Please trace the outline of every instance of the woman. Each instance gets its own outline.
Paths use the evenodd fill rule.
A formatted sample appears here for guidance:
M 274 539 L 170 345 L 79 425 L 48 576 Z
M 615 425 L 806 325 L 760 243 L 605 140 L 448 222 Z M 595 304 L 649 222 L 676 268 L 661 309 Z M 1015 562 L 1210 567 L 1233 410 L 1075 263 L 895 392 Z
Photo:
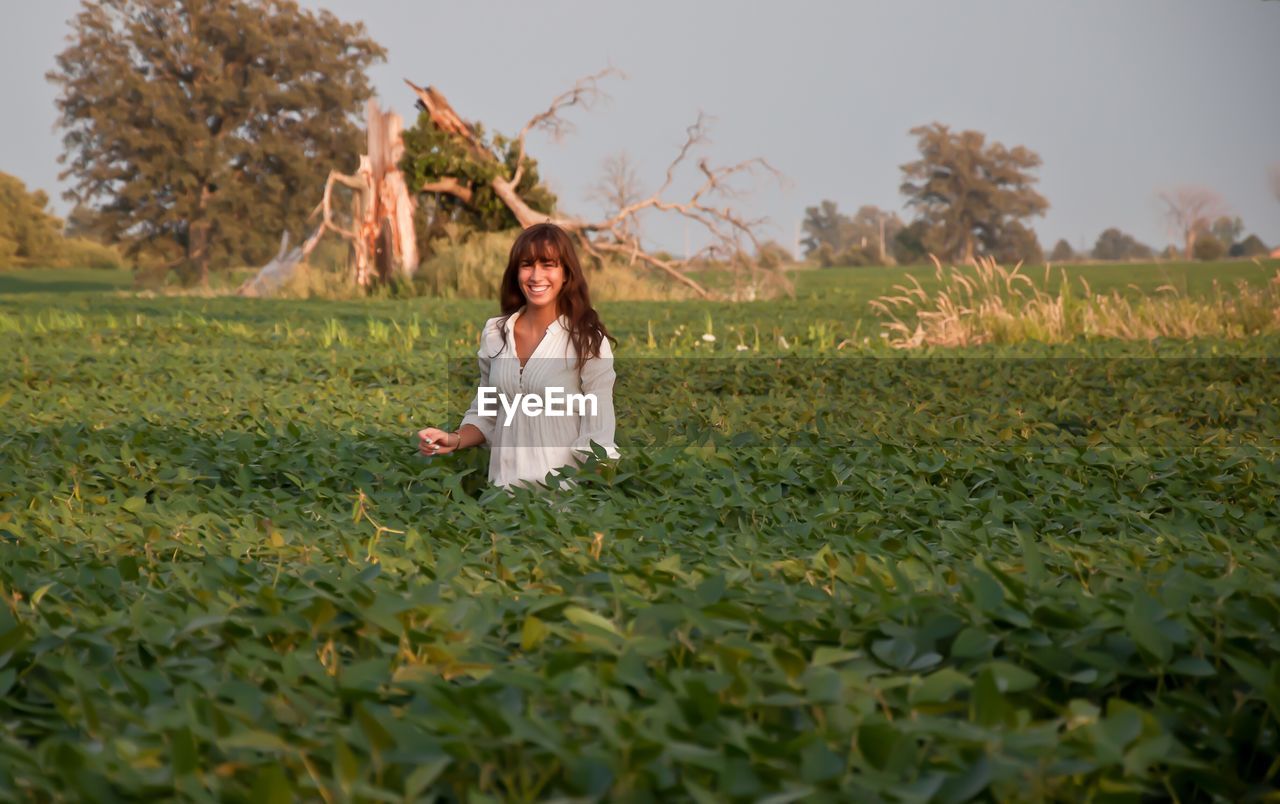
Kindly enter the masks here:
M 418 432 L 422 455 L 446 455 L 454 451 L 483 444 L 491 447 L 489 478 L 494 485 L 505 486 L 544 482 L 548 474 L 566 465 L 579 463 L 597 443 L 611 459 L 619 456 L 614 440 L 612 338 L 591 306 L 586 280 L 570 237 L 551 222 L 525 228 L 512 246 L 500 289 L 501 316 L 486 321 L 479 349 L 480 382 L 477 393 L 457 432 L 428 427 Z

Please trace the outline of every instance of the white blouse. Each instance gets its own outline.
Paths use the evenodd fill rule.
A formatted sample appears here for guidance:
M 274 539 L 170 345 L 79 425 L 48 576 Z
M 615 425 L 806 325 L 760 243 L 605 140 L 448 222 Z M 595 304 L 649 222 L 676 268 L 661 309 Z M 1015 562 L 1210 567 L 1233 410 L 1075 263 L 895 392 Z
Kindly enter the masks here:
M 488 319 L 482 331 L 478 353 L 480 385 L 461 424 L 475 426 L 484 436 L 490 450 L 489 479 L 496 486 L 525 485 L 543 482 L 548 474 L 564 466 L 578 463 L 590 453 L 592 441 L 604 448 L 610 458 L 618 458 L 613 401 L 614 374 L 612 349 L 607 338 L 602 342 L 599 356 L 586 361 L 579 376 L 576 351 L 569 338 L 568 320 L 564 315 L 552 323 L 522 369 L 517 356 L 513 326 L 525 309 L 521 308 L 507 320 L 505 342 L 499 317 Z M 494 390 L 487 393 L 486 410 L 481 412 L 481 390 L 485 386 Z M 573 399 L 573 394 L 594 396 L 594 416 L 590 399 Z M 536 396 L 537 403 L 516 394 Z

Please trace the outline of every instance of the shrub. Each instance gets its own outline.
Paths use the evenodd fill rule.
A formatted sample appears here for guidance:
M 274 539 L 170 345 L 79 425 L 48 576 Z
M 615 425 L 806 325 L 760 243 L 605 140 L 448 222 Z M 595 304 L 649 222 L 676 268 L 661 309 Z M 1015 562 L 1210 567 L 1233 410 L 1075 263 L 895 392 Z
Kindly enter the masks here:
M 1270 250 L 1257 235 L 1251 234 L 1242 241 L 1233 245 L 1229 250 L 1229 256 L 1249 258 L 1254 257 L 1266 257 L 1270 255 Z
M 511 246 L 520 231 L 472 232 L 464 237 L 451 223 L 447 237 L 437 241 L 435 254 L 419 267 L 413 279 L 414 288 L 421 295 L 449 298 L 496 298 Z
M 1220 259 L 1226 255 L 1226 247 L 1220 239 L 1211 233 L 1205 232 L 1197 236 L 1193 250 L 1193 257 L 1198 260 L 1207 261 L 1212 261 Z
M 113 247 L 84 238 L 75 237 L 63 240 L 56 261 L 57 267 L 107 269 L 116 270 L 124 268 L 126 264 L 119 252 Z
M 775 241 L 770 240 L 761 244 L 758 250 L 756 258 L 761 267 L 770 270 L 777 269 L 794 262 L 793 256 L 789 250 Z

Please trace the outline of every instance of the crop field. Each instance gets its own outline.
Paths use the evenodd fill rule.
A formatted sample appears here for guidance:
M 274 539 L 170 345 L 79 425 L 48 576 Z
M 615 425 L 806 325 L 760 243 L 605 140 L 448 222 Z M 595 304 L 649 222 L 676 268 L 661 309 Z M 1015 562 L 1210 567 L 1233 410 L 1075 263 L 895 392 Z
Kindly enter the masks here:
M 483 449 L 435 460 L 418 456 L 412 434 L 422 426 L 457 424 L 466 364 L 492 303 L 419 299 L 334 302 L 127 297 L 93 283 L 60 293 L 34 273 L 0 282 L 0 798 L 44 800 L 178 797 L 209 801 L 661 801 L 1276 800 L 1280 765 L 1280 337 L 894 351 L 879 341 L 866 301 L 888 288 L 863 269 L 800 276 L 797 299 L 745 304 L 613 303 L 600 311 L 618 339 L 619 462 L 585 467 L 572 491 L 508 493 L 486 487 Z M 1130 277 L 1148 288 L 1183 278 L 1187 294 L 1211 290 L 1195 268 L 1147 267 Z M 1275 265 L 1243 265 L 1237 278 L 1267 278 Z

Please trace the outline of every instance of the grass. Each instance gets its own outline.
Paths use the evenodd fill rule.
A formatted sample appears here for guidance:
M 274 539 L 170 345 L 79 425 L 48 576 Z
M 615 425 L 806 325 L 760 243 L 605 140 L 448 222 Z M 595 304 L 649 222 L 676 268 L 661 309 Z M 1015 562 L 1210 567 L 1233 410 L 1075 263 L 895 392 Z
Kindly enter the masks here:
M 125 270 L 91 269 L 32 269 L 0 271 L 0 295 L 71 293 L 97 293 L 130 289 L 133 284 L 132 272 Z

